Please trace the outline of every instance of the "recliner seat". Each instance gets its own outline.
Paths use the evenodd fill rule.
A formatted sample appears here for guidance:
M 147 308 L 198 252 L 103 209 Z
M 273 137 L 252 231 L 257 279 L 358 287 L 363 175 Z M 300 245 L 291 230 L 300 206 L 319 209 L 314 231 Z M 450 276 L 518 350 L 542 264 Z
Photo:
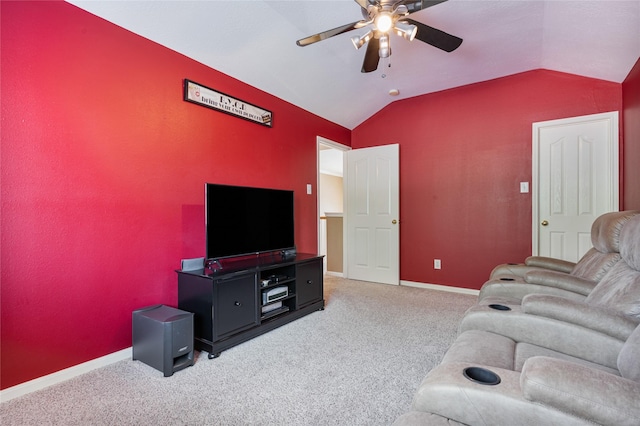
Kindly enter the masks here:
M 557 327 L 556 322 L 563 322 L 560 326 L 565 329 L 563 339 L 549 344 L 562 345 L 564 341 L 568 341 L 577 333 L 570 328 L 574 325 L 593 331 L 593 337 L 587 341 L 597 341 L 603 334 L 625 341 L 630 328 L 640 323 L 640 215 L 635 215 L 626 222 L 619 235 L 619 246 L 621 261 L 611 268 L 583 300 L 571 300 L 553 295 L 531 294 L 524 297 L 520 303 L 486 303 L 494 298 L 487 298 L 467 311 L 459 326 L 460 332 L 472 329 L 488 331 L 507 336 L 520 341 L 537 338 L 546 339 L 547 327 Z M 530 343 L 540 344 L 536 340 Z
M 524 426 L 546 424 L 579 425 L 640 425 L 640 326 L 638 326 L 617 353 L 616 368 L 607 369 L 573 360 L 538 347 L 523 348 L 511 339 L 488 332 L 475 330 L 461 334 L 445 356 L 441 364 L 429 373 L 419 387 L 412 404 L 412 411 L 397 419 L 393 426 L 441 425 L 449 424 L 480 425 L 519 425 Z M 464 374 L 470 370 L 486 372 L 486 376 Z M 489 382 L 492 373 L 499 377 L 499 383 Z M 519 351 L 532 356 L 519 356 Z
M 577 263 L 573 263 L 547 257 L 533 256 L 527 258 L 524 265 L 500 265 L 492 271 L 491 278 L 482 286 L 479 296 L 480 302 L 492 297 L 491 303 L 518 303 L 525 295 L 533 293 L 553 294 L 575 300 L 584 300 L 609 270 L 620 261 L 619 249 L 620 245 L 619 238 L 621 231 L 629 219 L 640 214 L 639 210 L 607 213 L 600 216 L 594 221 L 591 230 L 591 239 L 593 246 Z

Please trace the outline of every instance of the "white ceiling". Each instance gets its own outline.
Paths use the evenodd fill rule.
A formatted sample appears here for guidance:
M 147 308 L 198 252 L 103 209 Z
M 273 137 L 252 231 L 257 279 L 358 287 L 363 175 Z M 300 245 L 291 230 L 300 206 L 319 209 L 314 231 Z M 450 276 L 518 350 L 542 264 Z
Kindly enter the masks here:
M 356 30 L 304 47 L 297 47 L 295 40 L 362 19 L 360 8 L 354 0 L 279 1 L 263 0 L 156 1 L 70 0 L 69 2 L 118 25 L 329 120 L 352 129 L 393 101 L 534 69 L 548 69 L 621 83 L 640 56 L 640 0 L 615 1 L 611 0 L 584 1 L 566 0 L 533 1 L 513 0 L 452 0 L 412 14 L 411 18 L 464 39 L 461 47 L 449 54 L 417 40 L 409 42 L 395 35 L 391 37 L 392 54 L 389 61 L 381 60 L 377 71 L 366 75 L 360 72 L 366 48 L 355 50 L 349 38 L 365 31 Z M 392 98 L 388 93 L 390 89 L 399 89 L 400 95 Z

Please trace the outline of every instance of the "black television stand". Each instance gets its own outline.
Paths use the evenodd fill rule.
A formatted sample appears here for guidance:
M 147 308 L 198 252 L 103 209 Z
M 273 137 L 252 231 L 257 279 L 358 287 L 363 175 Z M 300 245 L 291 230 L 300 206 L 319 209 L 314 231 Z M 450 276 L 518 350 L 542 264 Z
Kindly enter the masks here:
M 297 253 L 289 256 L 254 257 L 231 262 L 223 268 L 218 261 L 219 268 L 190 271 L 178 271 L 178 308 L 190 312 L 194 312 L 194 336 L 196 349 L 207 351 L 210 359 L 218 357 L 222 351 L 260 335 L 318 310 L 324 310 L 323 287 L 323 257 L 315 254 Z M 279 298 L 273 300 L 266 300 L 266 292 Z

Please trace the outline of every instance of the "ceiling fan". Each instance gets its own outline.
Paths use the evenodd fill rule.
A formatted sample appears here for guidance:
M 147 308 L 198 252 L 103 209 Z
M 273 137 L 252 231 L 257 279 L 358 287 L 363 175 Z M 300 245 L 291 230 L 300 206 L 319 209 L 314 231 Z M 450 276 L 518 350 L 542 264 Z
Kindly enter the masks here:
M 406 17 L 412 13 L 438 4 L 448 0 L 354 0 L 360 7 L 364 19 L 301 39 L 296 42 L 298 46 L 305 46 L 357 29 L 371 27 L 363 35 L 351 37 L 351 40 L 357 50 L 367 43 L 367 47 L 361 72 L 366 73 L 371 72 L 377 69 L 380 58 L 388 58 L 391 54 L 389 39 L 389 34 L 393 32 L 409 41 L 417 39 L 447 52 L 451 52 L 459 47 L 463 40 L 460 38 Z

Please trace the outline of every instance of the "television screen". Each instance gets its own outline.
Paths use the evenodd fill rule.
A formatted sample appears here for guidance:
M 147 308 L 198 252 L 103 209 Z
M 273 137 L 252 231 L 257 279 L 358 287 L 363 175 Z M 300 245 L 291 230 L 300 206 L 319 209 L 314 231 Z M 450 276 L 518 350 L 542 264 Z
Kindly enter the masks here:
M 205 191 L 206 259 L 213 259 L 289 249 L 295 248 L 294 233 L 294 191 L 213 184 L 206 183 Z

